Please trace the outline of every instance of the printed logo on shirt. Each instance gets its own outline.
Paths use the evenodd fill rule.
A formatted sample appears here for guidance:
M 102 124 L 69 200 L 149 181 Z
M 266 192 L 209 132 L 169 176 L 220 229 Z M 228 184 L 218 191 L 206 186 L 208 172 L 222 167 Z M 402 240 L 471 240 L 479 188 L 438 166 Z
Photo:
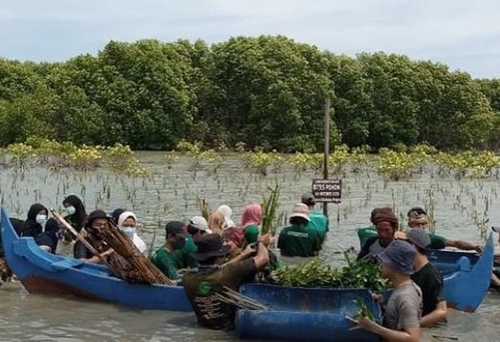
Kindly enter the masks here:
M 207 281 L 203 281 L 199 283 L 198 288 L 198 293 L 202 295 L 205 295 L 209 293 L 211 289 L 211 287 L 210 283 L 206 282 Z
M 287 231 L 287 235 L 291 236 L 307 238 L 309 235 L 308 233 L 304 233 L 300 232 L 289 231 L 288 233 Z

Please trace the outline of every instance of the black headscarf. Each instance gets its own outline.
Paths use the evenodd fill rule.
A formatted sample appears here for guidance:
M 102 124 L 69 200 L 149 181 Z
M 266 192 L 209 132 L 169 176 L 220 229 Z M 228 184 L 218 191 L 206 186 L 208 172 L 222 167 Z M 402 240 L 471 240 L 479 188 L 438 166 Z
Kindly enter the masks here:
M 63 205 L 66 206 L 70 205 L 75 207 L 76 212 L 72 215 L 68 216 L 67 219 L 77 231 L 80 231 L 84 224 L 87 217 L 85 207 L 82 201 L 78 197 L 74 195 L 70 195 L 63 200 Z
M 57 221 L 53 218 L 50 218 L 46 223 L 44 232 L 35 237 L 35 242 L 40 246 L 44 245 L 51 247 L 51 253 L 55 253 L 57 248 L 58 239 L 56 234 L 59 230 L 59 226 Z
M 36 222 L 36 217 L 38 213 L 45 210 L 48 215 L 48 211 L 46 207 L 39 203 L 34 203 L 30 208 L 27 215 L 27 219 L 24 223 L 22 232 L 22 236 L 28 236 L 35 237 L 42 232 L 42 226 Z
M 116 225 L 118 225 L 118 221 L 121 214 L 125 212 L 127 210 L 120 208 L 118 208 L 114 210 L 113 211 L 111 214 L 111 218 Z

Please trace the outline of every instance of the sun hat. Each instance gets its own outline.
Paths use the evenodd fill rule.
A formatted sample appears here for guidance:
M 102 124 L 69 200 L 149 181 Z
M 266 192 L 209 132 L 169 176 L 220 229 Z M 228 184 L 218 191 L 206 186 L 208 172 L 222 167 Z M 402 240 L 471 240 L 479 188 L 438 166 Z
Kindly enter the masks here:
M 409 243 L 405 241 L 401 240 L 393 240 L 383 252 L 377 255 L 378 259 L 384 264 L 397 271 L 403 274 L 410 275 L 414 273 L 414 269 L 413 264 L 416 253 L 415 248 Z
M 195 216 L 190 219 L 189 226 L 193 227 L 194 228 L 205 232 L 209 234 L 212 234 L 212 232 L 208 227 L 208 223 L 206 219 L 204 217 L 200 216 Z
M 302 203 L 308 206 L 312 206 L 315 205 L 316 201 L 314 195 L 310 193 L 305 193 L 307 194 L 302 195 L 301 199 L 301 203 Z
M 197 251 L 192 254 L 193 258 L 198 261 L 203 261 L 212 257 L 219 256 L 224 256 L 228 254 L 230 250 L 230 246 L 224 245 L 220 235 L 216 234 L 207 234 L 195 243 L 197 247 Z
M 420 248 L 425 249 L 431 244 L 431 240 L 428 233 L 424 230 L 419 228 L 411 228 L 406 234 L 407 239 L 416 246 Z
M 292 213 L 290 216 L 290 218 L 297 217 L 299 217 L 304 219 L 308 221 L 310 221 L 310 219 L 308 215 L 309 213 L 309 209 L 306 204 L 302 203 L 298 203 L 293 206 Z

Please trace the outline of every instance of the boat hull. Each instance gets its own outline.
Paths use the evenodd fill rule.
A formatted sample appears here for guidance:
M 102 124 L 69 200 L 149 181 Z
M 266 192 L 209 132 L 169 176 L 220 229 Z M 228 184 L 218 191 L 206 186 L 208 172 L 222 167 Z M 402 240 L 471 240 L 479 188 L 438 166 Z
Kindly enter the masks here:
M 357 309 L 354 301 L 359 297 L 364 301 L 380 323 L 381 317 L 381 310 L 379 305 L 374 302 L 369 291 L 364 289 L 342 290 L 336 289 L 304 288 L 288 287 L 260 284 L 245 284 L 240 288 L 240 292 L 247 296 L 270 306 L 271 310 L 267 311 L 239 310 L 237 314 L 235 323 L 237 335 L 241 338 L 258 338 L 268 340 L 274 339 L 292 341 L 380 341 L 377 335 L 361 330 L 349 330 L 355 325 L 344 317 L 349 316 L 354 316 Z
M 30 293 L 51 293 L 73 295 L 84 298 L 100 300 L 139 309 L 165 310 L 187 312 L 193 311 L 189 302 L 182 287 L 178 286 L 133 284 L 111 276 L 106 266 L 85 263 L 80 260 L 52 254 L 43 251 L 39 248 L 31 237 L 18 237 L 12 226 L 4 209 L 2 207 L 1 218 L 1 233 L 5 256 L 10 267 Z

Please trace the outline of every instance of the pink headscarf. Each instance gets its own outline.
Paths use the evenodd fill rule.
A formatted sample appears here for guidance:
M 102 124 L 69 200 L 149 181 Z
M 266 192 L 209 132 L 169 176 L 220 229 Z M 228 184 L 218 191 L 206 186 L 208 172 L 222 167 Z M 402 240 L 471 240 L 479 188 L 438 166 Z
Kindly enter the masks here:
M 256 203 L 248 205 L 244 208 L 244 210 L 242 216 L 242 223 L 241 228 L 245 228 L 250 225 L 260 225 L 262 222 L 262 209 L 260 204 Z

